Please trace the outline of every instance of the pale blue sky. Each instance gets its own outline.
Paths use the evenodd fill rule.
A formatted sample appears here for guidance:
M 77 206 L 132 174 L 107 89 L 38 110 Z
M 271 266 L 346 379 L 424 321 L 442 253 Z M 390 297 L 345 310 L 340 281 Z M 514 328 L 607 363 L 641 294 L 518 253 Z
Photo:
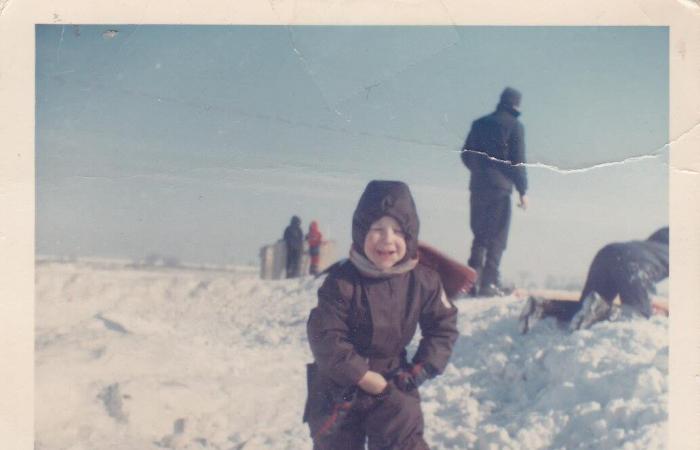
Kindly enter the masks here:
M 514 209 L 509 247 L 502 262 L 505 276 L 516 279 L 521 271 L 582 277 L 595 250 L 608 241 L 643 238 L 668 221 L 668 36 L 666 27 L 452 27 L 106 26 L 37 26 L 36 90 L 37 246 L 38 254 L 140 258 L 151 252 L 173 255 L 190 262 L 231 263 L 257 262 L 259 246 L 278 239 L 293 213 L 301 216 L 305 229 L 312 218 L 319 221 L 323 234 L 338 241 L 340 258 L 350 244 L 350 217 L 364 185 L 374 177 L 408 181 L 416 198 L 422 224 L 421 237 L 465 262 L 471 238 L 468 222 L 468 173 L 457 154 L 472 120 L 493 110 L 502 87 L 511 85 L 521 90 L 528 160 L 564 169 L 577 169 L 643 155 L 655 157 L 577 173 L 562 173 L 546 168 L 529 168 L 531 208 L 525 213 Z M 113 38 L 103 33 L 107 30 L 119 31 Z

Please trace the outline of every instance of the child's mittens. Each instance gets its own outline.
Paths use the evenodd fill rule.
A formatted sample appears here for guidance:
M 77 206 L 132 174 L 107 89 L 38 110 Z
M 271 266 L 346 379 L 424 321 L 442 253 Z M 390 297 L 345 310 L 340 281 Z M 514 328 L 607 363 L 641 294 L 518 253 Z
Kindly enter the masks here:
M 431 372 L 427 367 L 420 363 L 416 363 L 405 369 L 400 370 L 394 377 L 394 381 L 397 387 L 404 392 L 408 392 L 418 388 L 421 384 L 432 377 Z

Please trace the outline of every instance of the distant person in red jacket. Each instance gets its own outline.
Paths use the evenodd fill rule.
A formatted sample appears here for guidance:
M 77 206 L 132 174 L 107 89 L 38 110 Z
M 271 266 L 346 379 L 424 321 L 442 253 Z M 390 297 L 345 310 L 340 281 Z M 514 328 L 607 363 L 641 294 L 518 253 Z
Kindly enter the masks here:
M 310 265 L 309 272 L 312 276 L 318 274 L 318 270 L 320 257 L 320 249 L 322 241 L 322 233 L 318 230 L 318 225 L 316 221 L 311 221 L 309 231 L 305 238 L 308 243 L 310 259 Z

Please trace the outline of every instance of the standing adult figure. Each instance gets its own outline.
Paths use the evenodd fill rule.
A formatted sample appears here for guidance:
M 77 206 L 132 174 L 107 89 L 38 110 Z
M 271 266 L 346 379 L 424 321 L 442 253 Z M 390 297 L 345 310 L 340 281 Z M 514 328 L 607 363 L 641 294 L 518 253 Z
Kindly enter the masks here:
M 287 254 L 286 259 L 286 277 L 291 278 L 300 276 L 300 272 L 301 260 L 303 252 L 303 248 L 304 236 L 301 227 L 301 219 L 296 215 L 291 218 L 290 224 L 285 229 L 283 237 L 286 245 Z
M 518 118 L 520 114 L 521 92 L 507 86 L 503 91 L 495 111 L 474 121 L 461 152 L 462 161 L 471 172 L 470 185 L 470 225 L 474 236 L 468 264 L 479 273 L 479 281 L 472 291 L 472 295 L 486 296 L 503 295 L 498 274 L 502 254 L 506 248 L 511 216 L 511 195 L 514 186 L 519 194 L 519 205 L 524 211 L 527 206 L 527 176 L 524 164 L 526 160 L 525 155 L 524 128 Z

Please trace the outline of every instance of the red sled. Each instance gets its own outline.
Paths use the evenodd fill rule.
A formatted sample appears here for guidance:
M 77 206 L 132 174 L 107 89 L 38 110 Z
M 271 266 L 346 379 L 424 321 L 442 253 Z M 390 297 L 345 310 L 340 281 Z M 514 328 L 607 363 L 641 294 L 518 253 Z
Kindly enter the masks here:
M 477 280 L 477 273 L 473 268 L 455 261 L 438 250 L 420 241 L 418 247 L 419 263 L 424 265 L 434 270 L 440 275 L 446 295 L 450 300 L 461 294 L 467 293 L 473 287 Z

